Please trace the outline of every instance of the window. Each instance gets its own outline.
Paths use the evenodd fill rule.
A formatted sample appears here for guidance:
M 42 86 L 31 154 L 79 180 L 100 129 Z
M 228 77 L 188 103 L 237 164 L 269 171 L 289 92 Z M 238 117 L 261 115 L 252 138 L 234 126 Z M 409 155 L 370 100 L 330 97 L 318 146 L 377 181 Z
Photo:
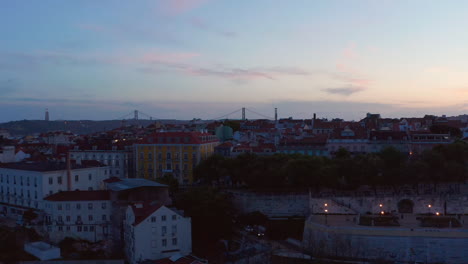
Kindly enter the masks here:
M 161 216 L 161 220 L 164 221 L 166 221 L 166 215 L 162 215 L 164 216 Z
M 89 221 L 93 221 L 93 215 L 89 215 L 88 218 Z
M 152 216 L 154 217 L 151 217 L 151 222 L 156 222 L 156 217 Z
M 107 216 L 106 215 L 102 215 L 102 221 L 106 221 L 107 220 Z
M 62 204 L 58 204 L 57 207 L 58 210 L 62 210 Z
M 88 203 L 88 209 L 91 210 L 93 209 L 93 204 L 92 203 Z
M 161 230 L 162 235 L 165 235 L 167 231 L 167 230 L 166 226 L 163 226 L 162 225 Z
M 50 177 L 49 177 L 48 181 L 49 179 L 49 184 L 52 185 L 53 183 L 53 179 L 54 178 Z
M 80 215 L 78 216 L 77 217 L 77 221 L 81 221 L 82 220 Z
M 63 226 L 58 226 L 58 231 L 62 232 L 63 230 Z
M 81 209 L 81 204 L 79 203 L 76 204 L 76 209 L 79 210 Z
M 79 180 L 79 175 L 75 175 L 75 182 L 78 182 Z
M 171 159 L 171 153 L 169 152 L 165 155 L 168 156 L 165 158 L 170 159 Z
M 89 229 L 89 231 L 94 232 L 94 228 L 96 228 L 94 226 L 90 226 Z
M 148 159 L 151 160 L 152 158 L 152 153 L 148 153 Z
M 57 218 L 58 222 L 63 222 L 63 219 L 61 215 L 60 214 Z
M 162 239 L 162 246 L 165 247 L 167 246 L 167 240 L 166 239 Z
M 177 219 L 177 215 L 172 215 L 172 220 L 176 220 Z
M 92 179 L 92 174 L 88 174 L 88 178 L 90 182 Z
M 82 232 L 82 226 L 77 226 L 77 232 Z
M 68 203 L 66 204 L 65 205 L 66 210 L 70 210 L 70 204 Z
M 102 209 L 106 209 L 106 205 L 107 207 L 106 203 L 102 203 Z
M 71 227 L 70 229 L 70 226 L 66 226 L 66 231 L 70 231 Z
M 83 231 L 86 232 L 88 231 L 88 226 L 84 226 Z
M 66 217 L 66 222 L 70 222 L 71 220 L 71 218 L 68 214 Z
M 188 154 L 186 153 L 183 154 L 184 160 L 188 160 Z
M 173 238 L 172 241 L 172 245 L 177 245 L 177 238 Z
M 177 225 L 172 225 L 172 234 L 178 233 L 177 232 Z
M 172 168 L 172 164 L 171 163 L 167 163 L 166 166 L 166 170 L 171 170 Z

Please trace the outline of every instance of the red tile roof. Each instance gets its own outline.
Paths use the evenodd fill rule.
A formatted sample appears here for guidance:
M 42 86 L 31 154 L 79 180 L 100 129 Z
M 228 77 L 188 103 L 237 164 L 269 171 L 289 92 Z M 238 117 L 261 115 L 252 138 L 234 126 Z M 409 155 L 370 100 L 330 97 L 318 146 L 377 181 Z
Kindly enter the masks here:
M 219 142 L 218 138 L 213 135 L 208 133 L 194 132 L 156 132 L 148 136 L 143 139 L 143 144 L 203 144 L 208 143 Z
M 97 190 L 95 191 L 65 191 L 56 193 L 44 198 L 44 200 L 51 201 L 88 201 L 109 200 L 110 198 L 109 191 L 105 190 Z
M 156 211 L 163 206 L 160 204 L 152 204 L 145 202 L 146 203 L 133 204 L 132 206 L 132 210 L 135 216 L 135 222 L 132 224 L 135 226 L 139 224 Z M 141 207 L 136 206 L 141 204 Z

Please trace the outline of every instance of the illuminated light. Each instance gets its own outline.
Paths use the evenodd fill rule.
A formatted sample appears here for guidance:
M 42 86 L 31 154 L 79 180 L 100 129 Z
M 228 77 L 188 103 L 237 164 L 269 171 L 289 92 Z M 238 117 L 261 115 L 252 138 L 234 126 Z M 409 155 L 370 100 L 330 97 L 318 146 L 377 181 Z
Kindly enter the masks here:
M 328 210 L 327 209 L 323 210 L 326 212 L 324 213 L 328 213 Z
M 439 216 L 441 214 L 438 212 L 436 212 L 436 215 Z
M 431 208 L 433 206 L 430 204 L 429 203 L 428 208 Z
M 326 203 L 323 205 L 326 207 L 329 205 Z
M 384 215 L 385 214 L 384 211 L 379 212 L 382 214 L 380 215 Z
M 382 209 L 383 205 L 384 204 L 379 204 L 379 208 L 380 206 Z

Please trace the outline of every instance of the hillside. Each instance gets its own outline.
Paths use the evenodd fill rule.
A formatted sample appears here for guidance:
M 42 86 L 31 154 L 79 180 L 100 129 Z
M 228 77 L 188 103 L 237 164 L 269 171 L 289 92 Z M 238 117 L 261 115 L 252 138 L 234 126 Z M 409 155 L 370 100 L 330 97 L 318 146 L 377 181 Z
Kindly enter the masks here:
M 69 131 L 76 134 L 87 134 L 114 129 L 122 126 L 123 125 L 135 125 L 146 126 L 158 121 L 152 120 L 125 120 L 124 122 L 121 120 L 105 120 L 101 121 L 81 120 L 74 120 L 70 121 L 66 120 L 51 121 L 37 120 L 23 120 L 19 121 L 13 121 L 5 123 L 0 123 L 0 129 L 7 129 L 12 136 L 18 136 L 31 135 L 37 133 L 42 133 L 50 131 Z

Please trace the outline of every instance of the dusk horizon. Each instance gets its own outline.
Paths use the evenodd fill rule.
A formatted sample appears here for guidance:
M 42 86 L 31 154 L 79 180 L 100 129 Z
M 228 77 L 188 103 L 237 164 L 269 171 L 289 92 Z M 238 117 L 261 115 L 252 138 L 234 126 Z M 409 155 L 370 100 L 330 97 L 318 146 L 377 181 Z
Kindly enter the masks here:
M 234 4 L 229 1 L 201 0 L 141 1 L 137 4 L 109 1 L 81 1 L 77 3 L 49 0 L 38 2 L 4 2 L 0 11 L 0 33 L 4 37 L 0 49 L 0 122 L 28 119 L 43 119 L 45 109 L 49 109 L 51 120 L 113 120 L 137 109 L 158 119 L 213 119 L 246 106 L 266 116 L 273 116 L 274 108 L 278 108 L 279 117 L 310 118 L 315 113 L 322 118 L 342 118 L 346 120 L 360 120 L 367 113 L 378 113 L 385 117 L 420 117 L 428 114 L 454 116 L 466 113 L 468 108 L 468 73 L 467 55 L 463 52 L 468 43 L 461 25 L 468 23 L 463 11 L 468 5 L 460 2 L 414 1 L 313 1 L 277 2 L 273 6 L 268 0 Z

